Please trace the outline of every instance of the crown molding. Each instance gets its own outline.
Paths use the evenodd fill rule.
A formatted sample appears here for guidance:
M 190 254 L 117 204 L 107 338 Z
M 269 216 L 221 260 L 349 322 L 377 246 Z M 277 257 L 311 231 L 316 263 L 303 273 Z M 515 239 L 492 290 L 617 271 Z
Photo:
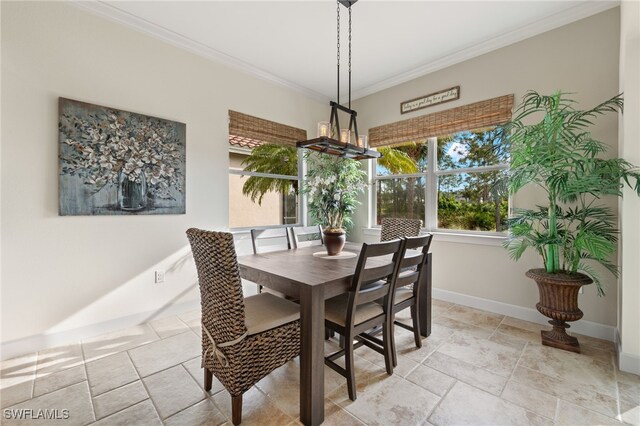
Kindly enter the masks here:
M 530 24 L 446 56 L 414 69 L 352 92 L 352 101 L 423 76 L 492 51 L 605 11 L 619 5 L 621 0 L 588 0 L 557 14 L 539 20 Z M 320 102 L 329 102 L 329 97 L 303 86 L 277 76 L 255 66 L 158 25 L 138 17 L 99 0 L 70 0 L 69 2 L 77 7 L 165 42 L 179 48 L 222 64 L 260 79 L 295 91 Z
M 70 0 L 69 3 L 79 8 L 155 38 L 179 48 L 222 64 L 260 79 L 295 91 L 320 102 L 329 102 L 329 97 L 305 87 L 282 78 L 234 57 L 224 53 L 163 27 L 131 14 L 99 0 Z
M 354 90 L 352 94 L 352 100 L 361 98 L 426 75 L 484 54 L 574 22 L 605 11 L 620 5 L 620 0 L 606 0 L 602 1 L 594 0 L 589 0 L 567 10 L 539 20 L 510 32 L 506 33 L 457 52 L 443 57 L 412 70 L 395 76 L 358 90 Z

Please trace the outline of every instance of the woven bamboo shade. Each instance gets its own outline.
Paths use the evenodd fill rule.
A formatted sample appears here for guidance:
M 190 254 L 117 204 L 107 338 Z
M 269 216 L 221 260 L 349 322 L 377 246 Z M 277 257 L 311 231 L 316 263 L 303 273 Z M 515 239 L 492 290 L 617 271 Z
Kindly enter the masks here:
M 308 139 L 306 131 L 301 129 L 241 113 L 235 111 L 229 110 L 229 135 L 253 139 L 268 143 L 295 145 L 296 142 Z
M 450 134 L 465 130 L 471 130 L 501 124 L 511 119 L 514 98 L 513 94 L 511 94 L 467 105 L 392 123 L 369 129 L 369 142 L 371 147 L 378 147 Z

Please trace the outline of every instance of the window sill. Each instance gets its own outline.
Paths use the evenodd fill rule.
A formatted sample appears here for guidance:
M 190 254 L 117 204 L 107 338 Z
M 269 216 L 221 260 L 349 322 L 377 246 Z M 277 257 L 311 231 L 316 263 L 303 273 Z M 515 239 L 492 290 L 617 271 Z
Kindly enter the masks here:
M 250 234 L 250 232 L 251 228 L 232 228 L 227 232 L 229 232 L 233 235 L 237 235 Z
M 501 247 L 507 236 L 488 234 L 483 234 L 461 233 L 449 232 L 435 231 L 430 233 L 434 235 L 434 241 L 443 242 L 489 246 L 497 246 Z M 372 228 L 363 228 L 363 234 L 369 236 L 380 236 L 382 230 L 378 227 Z M 423 232 L 427 232 L 424 229 Z

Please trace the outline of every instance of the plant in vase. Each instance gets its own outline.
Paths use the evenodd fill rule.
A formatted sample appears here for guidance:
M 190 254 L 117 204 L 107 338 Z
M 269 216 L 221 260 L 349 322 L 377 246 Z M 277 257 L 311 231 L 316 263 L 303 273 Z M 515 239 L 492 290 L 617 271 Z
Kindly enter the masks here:
M 324 241 L 329 255 L 336 255 L 340 253 L 346 241 L 346 232 L 344 228 L 351 226 L 351 215 L 359 203 L 356 198 L 365 190 L 365 172 L 361 170 L 359 162 L 354 160 L 327 155 L 308 152 L 305 156 L 308 168 L 302 192 L 307 195 L 308 209 L 312 219 L 323 227 Z
M 550 318 L 554 330 L 542 332 L 542 344 L 580 353 L 579 341 L 566 333 L 567 321 L 575 321 L 584 316 L 577 303 L 580 286 L 595 282 L 600 296 L 604 295 L 604 289 L 593 263 L 599 264 L 617 276 L 618 268 L 609 258 L 615 253 L 618 231 L 615 225 L 615 215 L 600 199 L 605 196 L 622 196 L 622 188 L 626 183 L 640 195 L 640 169 L 622 159 L 602 157 L 608 146 L 594 139 L 588 129 L 593 119 L 606 113 L 621 111 L 624 99 L 619 95 L 587 110 L 576 110 L 574 101 L 559 91 L 547 97 L 530 90 L 525 96 L 512 121 L 505 125 L 511 157 L 508 184 L 510 194 L 515 194 L 525 186 L 534 185 L 545 192 L 547 203 L 532 209 L 515 209 L 509 221 L 509 235 L 505 245 L 513 259 L 518 260 L 528 248 L 533 248 L 541 257 L 544 268 L 528 270 L 526 275 L 536 281 L 541 299 L 536 306 L 539 312 Z

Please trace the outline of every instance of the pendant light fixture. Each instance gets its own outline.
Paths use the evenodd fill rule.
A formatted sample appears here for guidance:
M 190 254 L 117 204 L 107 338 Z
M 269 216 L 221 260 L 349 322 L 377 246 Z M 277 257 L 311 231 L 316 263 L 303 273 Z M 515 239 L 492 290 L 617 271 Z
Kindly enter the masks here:
M 379 152 L 369 149 L 366 135 L 359 135 L 357 125 L 357 112 L 351 108 L 351 7 L 358 0 L 337 0 L 337 94 L 336 101 L 330 101 L 331 112 L 329 122 L 318 122 L 317 137 L 310 140 L 297 142 L 297 148 L 305 148 L 336 156 L 358 160 L 373 159 L 382 156 Z M 347 8 L 349 16 L 348 59 L 348 74 L 349 78 L 348 103 L 346 107 L 340 104 L 340 9 L 341 5 Z M 338 113 L 340 110 L 350 116 L 348 128 L 340 128 Z

